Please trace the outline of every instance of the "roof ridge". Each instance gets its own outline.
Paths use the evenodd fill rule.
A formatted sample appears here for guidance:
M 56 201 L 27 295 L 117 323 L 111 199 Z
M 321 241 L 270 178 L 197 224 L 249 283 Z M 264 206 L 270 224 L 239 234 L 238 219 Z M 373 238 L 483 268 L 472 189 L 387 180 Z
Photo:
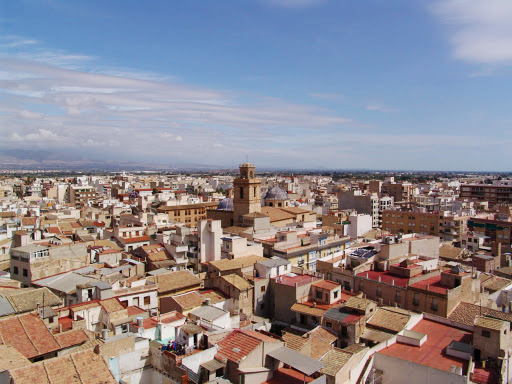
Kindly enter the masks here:
M 24 325 L 20 318 L 23 316 L 18 316 L 16 317 L 24 331 L 31 344 L 32 344 L 37 353 L 39 354 L 40 352 L 28 334 Z M 31 315 L 33 314 L 28 314 Z
M 81 377 L 80 373 L 75 363 L 73 358 L 73 354 L 69 354 L 69 356 L 74 367 L 76 372 L 77 372 L 78 378 L 80 381 L 80 383 L 84 383 L 84 382 Z
M 51 381 L 49 373 L 46 366 L 46 361 L 42 361 L 42 363 L 43 369 L 46 375 L 47 379 L 49 383 L 52 383 L 52 381 Z

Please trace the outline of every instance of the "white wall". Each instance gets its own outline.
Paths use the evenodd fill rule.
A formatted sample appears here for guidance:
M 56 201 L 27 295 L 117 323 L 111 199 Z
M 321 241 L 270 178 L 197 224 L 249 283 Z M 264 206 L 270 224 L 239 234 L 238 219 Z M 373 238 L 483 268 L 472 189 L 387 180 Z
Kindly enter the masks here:
M 463 376 L 418 364 L 390 356 L 379 353 L 374 354 L 374 362 L 373 367 L 383 371 L 383 382 L 387 383 L 400 384 L 467 384 L 467 376 Z
M 214 347 L 210 348 L 198 353 L 196 353 L 182 359 L 182 364 L 192 371 L 197 374 L 199 373 L 200 365 L 201 364 L 214 359 L 215 355 L 218 349 L 215 345 Z
M 359 214 L 357 215 L 350 215 L 349 218 L 350 224 L 348 230 L 348 235 L 352 238 L 356 238 L 361 236 L 372 229 L 372 219 L 371 215 L 363 214 Z

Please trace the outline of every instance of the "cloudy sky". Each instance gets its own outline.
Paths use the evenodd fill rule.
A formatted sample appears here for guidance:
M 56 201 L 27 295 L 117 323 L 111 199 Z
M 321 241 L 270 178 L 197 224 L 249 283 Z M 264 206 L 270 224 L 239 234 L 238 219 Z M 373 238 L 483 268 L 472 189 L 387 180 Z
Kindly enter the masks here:
M 118 160 L 175 165 L 189 163 L 235 166 L 247 158 L 261 167 L 475 170 L 510 170 L 512 135 L 512 0 L 361 0 L 257 0 L 123 1 L 21 0 L 0 2 L 0 150 L 42 150 L 83 159 Z

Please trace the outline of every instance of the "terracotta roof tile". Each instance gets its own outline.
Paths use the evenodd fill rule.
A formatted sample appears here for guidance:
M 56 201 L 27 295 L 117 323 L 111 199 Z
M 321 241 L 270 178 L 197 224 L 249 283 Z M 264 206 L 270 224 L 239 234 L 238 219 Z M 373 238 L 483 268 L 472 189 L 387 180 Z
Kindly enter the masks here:
M 19 368 L 30 364 L 32 363 L 15 348 L 16 347 L 5 345 L 0 345 L 0 371 Z
M 310 315 L 314 316 L 318 316 L 321 317 L 327 310 L 328 309 L 324 309 L 317 306 L 316 307 L 304 304 L 299 303 L 295 303 L 290 309 L 293 311 Z
M 287 328 L 284 332 L 282 338 L 285 343 L 285 346 L 296 351 L 301 352 L 306 346 L 310 341 L 310 338 L 306 335 L 308 334 L 291 328 Z
M 400 313 L 394 311 L 389 309 L 383 308 L 379 308 L 367 324 L 371 327 L 383 331 L 389 331 L 393 333 L 400 332 L 405 326 L 409 320 L 411 316 Z
M 229 284 L 241 291 L 243 291 L 252 288 L 252 286 L 247 280 L 240 276 L 236 274 L 230 274 L 228 275 L 222 276 L 221 278 Z
M 193 287 L 200 285 L 200 279 L 191 272 L 187 270 L 165 273 L 156 276 L 155 279 L 158 285 L 158 293 L 164 293 L 176 291 Z
M 10 371 L 10 375 L 15 384 L 33 384 L 35 383 L 40 384 L 51 384 L 49 380 L 45 369 L 42 364 L 33 364 L 31 365 L 13 370 Z
M 225 271 L 239 269 L 245 267 L 252 266 L 257 263 L 268 259 L 260 256 L 251 255 L 247 256 L 233 259 L 232 260 L 228 259 L 224 259 L 216 261 L 212 261 L 208 263 L 220 271 Z
M 184 294 L 172 296 L 172 298 L 184 309 L 182 310 L 186 310 L 197 307 L 202 305 L 204 298 L 196 291 L 191 291 L 193 292 L 188 292 Z
M 313 285 L 317 287 L 328 290 L 332 290 L 337 288 L 341 288 L 341 285 L 338 283 L 332 281 L 326 280 L 320 280 L 322 281 L 315 282 L 311 285 Z
M 89 340 L 87 334 L 81 329 L 72 330 L 67 332 L 61 333 L 54 335 L 55 338 L 61 347 L 62 348 L 67 348 L 72 346 L 79 345 Z
M 59 350 L 60 347 L 42 320 L 34 314 L 30 313 L 0 320 L 0 334 L 2 339 L 2 343 L 8 345 L 12 345 L 26 357 L 31 358 L 51 352 Z
M 320 361 L 326 365 L 319 371 L 322 373 L 331 376 L 335 376 L 343 367 L 349 360 L 352 356 L 352 354 L 337 348 L 334 348 L 328 352 Z
M 10 374 L 16 384 L 32 384 L 36 383 L 61 384 L 75 383 L 88 384 L 113 384 L 117 383 L 103 358 L 95 353 L 91 350 L 86 350 L 47 360 L 10 371 Z
M 236 362 L 240 361 L 244 357 L 250 354 L 262 341 L 245 334 L 239 330 L 236 330 L 222 340 L 217 344 L 219 347 L 218 354 L 223 357 L 229 360 Z
M 117 383 L 104 360 L 100 355 L 96 355 L 92 350 L 76 353 L 71 355 L 74 364 L 82 382 L 85 383 L 90 383 L 115 384 Z
M 504 321 L 502 320 L 495 319 L 482 316 L 478 316 L 475 320 L 475 325 L 484 328 L 501 331 L 500 330 L 504 323 Z
M 124 307 L 117 298 L 109 298 L 111 299 L 101 300 L 99 303 L 105 310 L 108 313 L 119 311 L 125 309 Z
M 472 304 L 465 302 L 460 302 L 454 310 L 449 314 L 448 319 L 453 321 L 467 325 L 473 326 L 475 319 L 477 315 L 486 316 L 497 318 L 506 321 L 512 322 L 512 313 L 506 313 L 496 310 Z
M 81 381 L 77 373 L 70 355 L 66 355 L 56 359 L 50 359 L 43 362 L 42 364 L 46 371 L 48 377 L 51 381 L 52 384 L 64 384 L 68 383 L 73 384 L 81 384 Z
M 496 276 L 491 276 L 483 274 L 480 274 L 479 277 L 481 280 L 481 286 L 486 290 L 492 293 L 501 290 L 511 284 L 512 284 L 512 280 Z
M 462 256 L 465 252 L 466 251 L 462 248 L 458 248 L 448 245 L 442 245 L 439 249 L 439 257 L 445 259 L 453 260 L 462 258 Z
M 120 238 L 123 243 L 129 243 L 127 244 L 142 242 L 146 242 L 151 240 L 152 239 L 148 236 L 144 236 L 146 235 L 142 236 L 129 238 Z

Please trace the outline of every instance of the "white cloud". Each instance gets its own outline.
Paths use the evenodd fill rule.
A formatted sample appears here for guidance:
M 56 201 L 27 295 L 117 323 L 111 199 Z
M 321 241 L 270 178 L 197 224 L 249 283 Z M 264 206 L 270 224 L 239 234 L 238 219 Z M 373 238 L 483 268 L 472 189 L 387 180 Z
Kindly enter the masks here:
M 453 54 L 455 58 L 466 61 L 484 64 L 512 64 L 512 1 L 508 0 L 443 0 L 437 2 L 431 7 L 431 11 L 443 22 L 449 25 L 451 36 L 450 40 L 453 47 Z
M 9 138 L 0 148 L 22 146 L 28 142 L 34 147 L 60 151 L 64 146 L 69 150 L 82 151 L 86 150 L 115 159 L 138 158 L 167 161 L 175 157 L 178 152 L 183 153 L 181 161 L 197 161 L 197 153 L 216 159 L 221 163 L 238 154 L 242 156 L 253 148 L 265 145 L 281 147 L 295 141 L 312 140 L 319 131 L 357 125 L 350 118 L 342 117 L 327 109 L 312 105 L 303 105 L 272 97 L 239 95 L 230 91 L 187 85 L 184 81 L 176 82 L 165 80 L 167 76 L 137 76 L 138 72 L 112 71 L 108 74 L 89 56 L 55 52 L 44 54 L 30 52 L 0 56 L 0 91 L 5 102 L 0 108 L 0 133 Z M 230 152 L 214 144 L 229 146 Z
M 29 45 L 34 45 L 38 43 L 38 41 L 37 40 L 25 38 L 21 36 L 13 35 L 9 35 L 1 37 L 0 38 L 0 48 L 17 48 Z
M 339 101 L 345 99 L 345 97 L 343 94 L 335 93 L 309 93 L 309 97 L 310 96 L 314 98 L 327 100 L 334 101 Z
M 27 110 L 21 110 L 18 115 L 20 118 L 33 120 L 40 119 L 44 116 L 43 114 Z
M 371 103 L 367 105 L 366 106 L 366 110 L 370 111 L 389 112 L 397 112 L 400 111 L 396 108 L 391 106 L 379 104 L 380 103 Z

